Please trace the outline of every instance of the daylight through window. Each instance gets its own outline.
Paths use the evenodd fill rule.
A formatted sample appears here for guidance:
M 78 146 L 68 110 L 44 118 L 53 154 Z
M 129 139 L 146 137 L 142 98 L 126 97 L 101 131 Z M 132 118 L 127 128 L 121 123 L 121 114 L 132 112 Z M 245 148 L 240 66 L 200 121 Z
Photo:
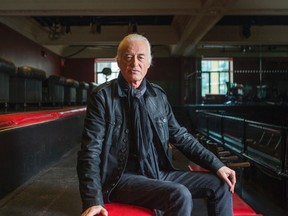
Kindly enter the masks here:
M 228 82 L 232 82 L 233 77 L 232 76 L 233 61 L 229 58 L 225 58 L 221 59 L 220 58 L 214 59 L 207 59 L 203 58 L 201 62 L 201 87 L 202 85 L 201 94 L 203 98 L 206 94 L 226 94 L 227 92 L 227 84 Z
M 95 82 L 98 84 L 100 84 L 118 77 L 119 71 L 119 69 L 117 63 L 115 59 L 95 59 Z M 103 71 L 104 68 L 109 68 L 111 69 L 111 73 L 110 75 L 106 75 Z

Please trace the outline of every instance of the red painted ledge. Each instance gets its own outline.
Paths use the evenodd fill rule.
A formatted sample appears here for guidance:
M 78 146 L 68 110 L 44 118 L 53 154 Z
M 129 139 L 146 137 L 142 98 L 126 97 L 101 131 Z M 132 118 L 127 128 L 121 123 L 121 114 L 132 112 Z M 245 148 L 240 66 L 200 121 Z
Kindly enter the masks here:
M 86 111 L 86 107 L 82 106 L 80 107 L 72 107 L 54 110 L 35 111 L 31 112 L 23 112 L 6 114 L 0 115 L 0 131 L 14 128 L 23 127 L 46 122 L 64 118 L 84 114 Z

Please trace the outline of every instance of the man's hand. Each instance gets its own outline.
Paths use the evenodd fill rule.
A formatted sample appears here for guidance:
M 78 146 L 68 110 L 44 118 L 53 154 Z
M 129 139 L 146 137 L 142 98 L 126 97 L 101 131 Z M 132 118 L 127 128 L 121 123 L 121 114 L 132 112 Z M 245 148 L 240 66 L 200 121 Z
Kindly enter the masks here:
M 82 216 L 108 216 L 108 212 L 107 211 L 103 206 L 99 205 L 95 206 L 92 206 L 84 211 L 81 215 Z
M 231 169 L 226 166 L 224 166 L 222 167 L 218 170 L 216 174 L 228 184 L 230 192 L 233 193 L 234 193 L 234 190 L 236 182 L 236 175 L 235 171 Z

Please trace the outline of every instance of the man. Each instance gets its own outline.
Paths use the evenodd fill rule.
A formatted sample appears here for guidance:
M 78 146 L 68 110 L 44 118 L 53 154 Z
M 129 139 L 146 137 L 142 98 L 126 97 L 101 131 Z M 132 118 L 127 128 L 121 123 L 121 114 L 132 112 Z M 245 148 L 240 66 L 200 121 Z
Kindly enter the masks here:
M 161 88 L 148 82 L 145 78 L 152 60 L 150 43 L 145 37 L 137 34 L 130 34 L 119 43 L 117 54 L 117 62 L 121 72 L 118 78 L 102 85 L 92 92 L 87 110 L 81 148 L 78 155 L 78 163 L 77 167 L 83 208 L 82 216 L 90 216 L 97 215 L 104 216 L 108 215 L 103 205 L 107 202 L 115 202 L 136 205 L 151 209 L 161 210 L 165 216 L 190 216 L 193 205 L 193 198 L 207 197 L 209 215 L 232 216 L 232 210 L 231 191 L 233 194 L 236 181 L 235 172 L 223 164 L 217 157 L 207 150 L 184 128 L 177 123 L 165 94 Z M 191 160 L 206 168 L 212 172 L 197 172 L 183 171 L 174 169 L 169 159 L 169 143 L 171 143 Z

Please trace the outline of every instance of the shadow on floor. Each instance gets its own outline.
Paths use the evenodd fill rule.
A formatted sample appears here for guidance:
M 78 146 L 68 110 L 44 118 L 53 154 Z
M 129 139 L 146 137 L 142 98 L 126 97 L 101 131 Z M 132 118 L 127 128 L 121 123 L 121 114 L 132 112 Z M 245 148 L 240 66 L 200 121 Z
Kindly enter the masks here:
M 81 211 L 81 202 L 78 190 L 78 183 L 76 171 L 76 154 L 78 147 L 63 156 L 62 158 L 58 163 L 48 169 L 43 171 L 23 185 L 7 196 L 0 200 L 0 216 L 7 216 L 15 215 L 19 216 L 58 216 L 79 216 Z

